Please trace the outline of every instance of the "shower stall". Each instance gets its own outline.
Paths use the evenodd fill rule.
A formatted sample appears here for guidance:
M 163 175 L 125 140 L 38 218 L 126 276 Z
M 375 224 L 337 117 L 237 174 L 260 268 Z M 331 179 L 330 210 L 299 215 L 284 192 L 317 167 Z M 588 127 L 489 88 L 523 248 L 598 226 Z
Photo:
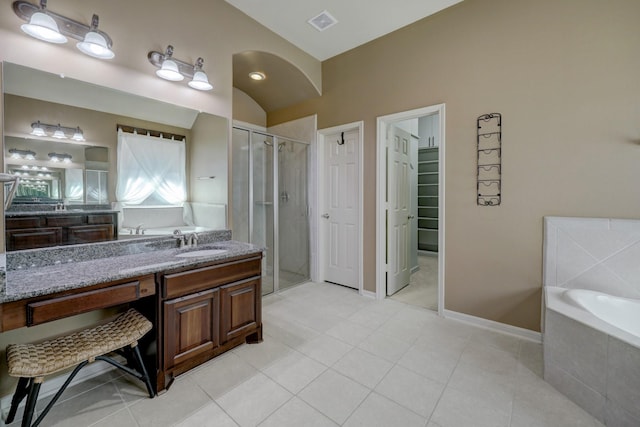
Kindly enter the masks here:
M 309 147 L 307 143 L 267 133 L 234 126 L 232 136 L 232 230 L 234 240 L 249 242 L 266 247 L 266 255 L 263 259 L 262 278 L 262 294 L 268 294 L 309 280 L 310 272 L 308 181 Z

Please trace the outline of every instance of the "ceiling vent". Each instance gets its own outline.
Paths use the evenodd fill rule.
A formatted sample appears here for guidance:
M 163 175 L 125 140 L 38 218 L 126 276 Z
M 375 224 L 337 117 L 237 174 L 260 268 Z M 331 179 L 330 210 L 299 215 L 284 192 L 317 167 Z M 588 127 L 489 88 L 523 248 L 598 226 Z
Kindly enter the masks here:
M 312 18 L 307 21 L 312 26 L 319 31 L 323 31 L 334 25 L 338 22 L 328 11 L 324 10 L 323 12 Z

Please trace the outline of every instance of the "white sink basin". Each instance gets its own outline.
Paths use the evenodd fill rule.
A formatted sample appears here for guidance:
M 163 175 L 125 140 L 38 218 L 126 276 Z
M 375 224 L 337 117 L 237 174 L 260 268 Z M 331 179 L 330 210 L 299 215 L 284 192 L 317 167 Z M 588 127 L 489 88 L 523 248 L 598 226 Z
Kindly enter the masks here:
M 190 258 L 191 257 L 200 257 L 218 255 L 228 252 L 228 250 L 222 249 L 207 249 L 205 250 L 201 250 L 182 253 L 175 255 L 178 257 Z

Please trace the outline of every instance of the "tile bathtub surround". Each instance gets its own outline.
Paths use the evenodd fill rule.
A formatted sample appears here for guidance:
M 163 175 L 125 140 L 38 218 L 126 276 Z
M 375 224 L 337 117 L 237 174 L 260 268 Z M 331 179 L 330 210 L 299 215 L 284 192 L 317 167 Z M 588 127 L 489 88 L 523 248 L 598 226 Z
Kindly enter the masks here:
M 547 426 L 551 427 L 576 426 L 602 427 L 597 420 L 562 395 L 542 379 L 542 347 L 538 344 L 439 317 L 433 312 L 388 299 L 377 301 L 359 296 L 355 291 L 334 285 L 309 283 L 263 298 L 264 343 L 241 346 L 177 378 L 168 392 L 149 400 L 135 381 L 113 373 L 69 389 L 45 420 L 44 425 L 72 427 L 91 426 L 152 427 L 175 426 L 254 426 L 269 427 L 332 426 L 501 427 Z M 613 408 L 622 414 L 624 408 Z
M 640 353 L 640 349 L 591 328 L 572 319 L 547 309 L 546 314 L 546 332 L 544 338 L 544 379 L 550 384 L 607 426 L 640 426 Z
M 543 276 L 544 286 L 553 286 L 601 291 L 611 295 L 640 299 L 640 262 L 640 220 L 593 218 L 545 217 L 544 272 Z

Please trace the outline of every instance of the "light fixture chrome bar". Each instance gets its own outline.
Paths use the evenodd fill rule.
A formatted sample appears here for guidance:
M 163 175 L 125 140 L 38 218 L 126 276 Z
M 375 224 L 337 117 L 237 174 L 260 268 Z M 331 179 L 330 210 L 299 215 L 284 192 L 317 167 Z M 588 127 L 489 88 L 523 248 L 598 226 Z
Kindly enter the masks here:
M 109 49 L 111 49 L 113 42 L 109 35 L 97 28 L 98 22 L 98 15 L 93 14 L 92 25 L 87 25 L 58 14 L 46 8 L 46 0 L 40 0 L 40 7 L 26 1 L 18 0 L 13 2 L 13 9 L 17 16 L 28 23 L 35 12 L 44 12 L 56 21 L 60 33 L 77 40 L 81 42 L 84 41 L 86 34 L 92 31 L 101 35 L 105 40 Z
M 214 87 L 209 83 L 206 73 L 202 69 L 204 62 L 203 57 L 198 57 L 194 65 L 173 57 L 174 46 L 169 45 L 164 53 L 156 51 L 149 51 L 148 56 L 148 61 L 157 68 L 156 74 L 162 78 L 171 81 L 181 81 L 186 77 L 190 80 L 188 84 L 191 88 L 204 91 L 210 90 Z
M 203 64 L 203 58 L 198 58 L 196 65 L 192 64 L 179 60 L 172 56 L 173 52 L 173 46 L 169 45 L 166 52 L 162 53 L 157 51 L 150 51 L 148 54 L 148 58 L 151 63 L 158 68 L 161 68 L 165 58 L 170 57 L 178 66 L 179 73 L 188 78 L 193 78 L 195 73 L 194 69 L 199 65 L 200 69 Z
M 32 130 L 31 134 L 38 136 L 50 136 L 51 133 L 54 137 L 59 138 L 59 136 L 55 136 L 58 131 L 62 132 L 65 138 L 69 138 L 73 140 L 80 141 L 85 141 L 84 137 L 83 132 L 79 126 L 73 127 L 69 127 L 58 124 L 57 125 L 42 123 L 39 121 L 31 123 Z

